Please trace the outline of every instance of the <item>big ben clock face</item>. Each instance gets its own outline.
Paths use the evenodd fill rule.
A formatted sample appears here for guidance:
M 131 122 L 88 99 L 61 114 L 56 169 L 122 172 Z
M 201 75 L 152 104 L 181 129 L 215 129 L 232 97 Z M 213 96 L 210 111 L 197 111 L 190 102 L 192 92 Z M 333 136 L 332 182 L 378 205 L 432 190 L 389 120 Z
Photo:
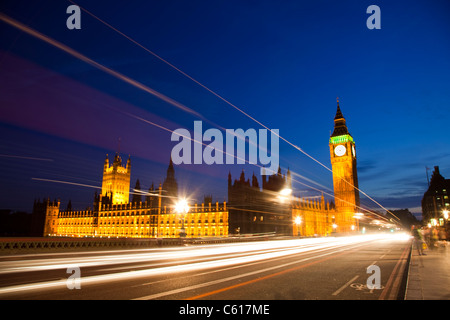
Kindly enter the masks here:
M 344 145 L 339 145 L 335 147 L 334 151 L 335 155 L 339 156 L 339 157 L 344 155 L 346 153 L 346 149 Z

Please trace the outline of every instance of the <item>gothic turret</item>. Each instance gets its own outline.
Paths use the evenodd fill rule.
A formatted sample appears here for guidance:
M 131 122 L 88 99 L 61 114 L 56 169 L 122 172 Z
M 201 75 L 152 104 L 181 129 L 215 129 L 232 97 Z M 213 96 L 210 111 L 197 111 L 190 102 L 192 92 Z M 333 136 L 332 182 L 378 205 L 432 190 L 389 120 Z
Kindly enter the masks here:
M 164 205 L 169 206 L 173 204 L 174 200 L 176 200 L 178 196 L 178 186 L 177 182 L 175 178 L 175 172 L 173 162 L 171 157 L 170 159 L 169 166 L 168 166 L 166 178 L 163 183 L 162 187 L 164 196 L 162 202 L 163 202 L 163 207 Z
M 130 179 L 131 173 L 131 161 L 129 156 L 126 167 L 122 166 L 122 160 L 118 152 L 117 152 L 114 157 L 113 165 L 109 166 L 109 160 L 107 154 L 104 164 L 103 172 L 102 191 L 102 196 L 106 196 L 110 198 L 112 204 L 125 204 L 129 202 Z

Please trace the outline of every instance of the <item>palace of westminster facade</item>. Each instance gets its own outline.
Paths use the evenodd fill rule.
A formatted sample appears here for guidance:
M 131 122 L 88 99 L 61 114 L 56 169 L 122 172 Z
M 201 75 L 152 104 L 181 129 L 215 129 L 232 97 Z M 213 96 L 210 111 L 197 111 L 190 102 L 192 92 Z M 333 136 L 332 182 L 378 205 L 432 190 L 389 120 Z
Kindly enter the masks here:
M 332 167 L 335 202 L 331 203 L 324 200 L 323 194 L 319 200 L 311 200 L 281 195 L 283 190 L 292 190 L 292 182 L 290 170 L 284 176 L 279 168 L 277 173 L 270 176 L 263 176 L 261 189 L 257 178 L 253 175 L 252 180 L 246 179 L 243 171 L 239 179 L 233 181 L 230 173 L 228 177 L 228 202 L 214 203 L 207 196 L 202 204 L 190 204 L 186 212 L 178 212 L 174 204 L 179 195 L 173 164 L 171 160 L 164 183 L 157 188 L 151 187 L 149 191 L 140 193 L 135 187 L 130 199 L 131 158 L 123 165 L 120 155 L 116 154 L 111 166 L 107 155 L 104 164 L 101 194 L 96 194 L 92 209 L 82 211 L 60 210 L 60 202 L 51 200 L 35 201 L 33 211 L 33 224 L 36 235 L 52 236 L 91 237 L 172 238 L 183 236 L 194 238 L 199 237 L 217 237 L 240 234 L 274 233 L 284 235 L 325 236 L 335 232 L 349 232 L 357 228 L 357 221 L 354 217 L 359 208 L 359 196 L 356 163 L 355 143 L 348 130 L 338 102 L 336 115 L 334 119 L 334 130 L 330 138 L 329 144 Z

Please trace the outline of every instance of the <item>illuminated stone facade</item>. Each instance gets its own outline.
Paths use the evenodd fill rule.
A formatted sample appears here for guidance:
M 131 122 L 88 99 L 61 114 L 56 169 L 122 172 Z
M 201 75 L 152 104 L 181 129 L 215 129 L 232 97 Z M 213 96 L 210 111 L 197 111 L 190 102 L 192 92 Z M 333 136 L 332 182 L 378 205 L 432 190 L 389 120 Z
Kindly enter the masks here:
M 188 213 L 184 214 L 175 212 L 174 207 L 152 207 L 144 202 L 121 205 L 101 205 L 98 215 L 98 225 L 95 231 L 97 236 L 108 237 L 127 237 L 148 238 L 157 237 L 172 238 L 179 237 L 184 228 L 185 237 L 197 237 L 220 236 L 228 235 L 228 215 L 226 203 L 211 205 L 212 204 L 191 205 Z
M 224 236 L 228 235 L 228 214 L 226 203 L 204 204 L 191 206 L 187 214 L 182 214 L 175 212 L 174 208 L 167 207 L 157 208 L 150 206 L 145 202 L 114 205 L 100 203 L 98 211 L 87 210 L 83 211 L 61 211 L 54 219 L 55 229 L 45 229 L 44 236 L 72 236 L 83 237 L 88 236 L 107 237 L 154 238 L 158 237 L 171 238 L 179 237 L 183 229 L 183 215 L 184 217 L 184 231 L 187 237 L 205 237 Z
M 82 237 L 95 235 L 96 233 L 97 218 L 94 211 L 90 210 L 86 210 L 84 211 L 61 211 L 58 216 L 56 220 L 57 227 L 57 231 L 53 233 L 44 233 L 44 236 L 51 235 L 74 235 Z
M 122 166 L 122 160 L 119 154 L 116 152 L 113 163 L 110 167 L 109 164 L 109 159 L 107 154 L 104 164 L 102 186 L 102 196 L 106 196 L 110 198 L 113 204 L 124 204 L 128 203 L 129 199 L 130 182 L 131 170 L 131 162 L 129 156 L 126 166 Z
M 356 154 L 355 143 L 346 126 L 346 121 L 341 112 L 338 100 L 336 115 L 334 119 L 334 130 L 330 138 L 329 145 L 333 176 L 333 181 L 336 211 L 334 225 L 337 232 L 350 232 L 358 229 L 357 221 L 354 217 L 358 210 L 360 204 L 357 173 Z

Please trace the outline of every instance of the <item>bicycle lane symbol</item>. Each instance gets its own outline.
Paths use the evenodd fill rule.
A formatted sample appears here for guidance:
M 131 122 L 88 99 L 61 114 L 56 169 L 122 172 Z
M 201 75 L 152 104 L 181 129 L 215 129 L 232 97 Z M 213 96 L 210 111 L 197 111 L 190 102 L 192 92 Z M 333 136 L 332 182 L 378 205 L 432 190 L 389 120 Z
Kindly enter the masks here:
M 378 286 L 380 287 L 375 289 L 376 288 L 369 289 L 366 284 L 358 283 L 354 283 L 349 286 L 357 291 L 361 291 L 367 294 L 371 294 L 375 291 L 373 290 L 379 290 L 384 289 L 384 286 L 382 285 Z

